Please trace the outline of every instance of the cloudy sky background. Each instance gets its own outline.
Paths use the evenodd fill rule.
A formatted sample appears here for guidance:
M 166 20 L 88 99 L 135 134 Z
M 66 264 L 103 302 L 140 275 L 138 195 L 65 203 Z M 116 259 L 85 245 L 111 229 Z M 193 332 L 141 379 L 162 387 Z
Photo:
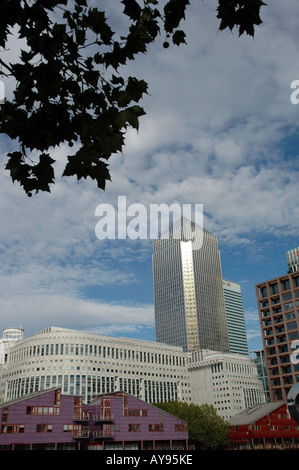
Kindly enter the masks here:
M 237 32 L 218 32 L 219 23 L 216 17 L 217 2 L 213 0 L 191 1 L 183 27 L 187 35 L 188 46 L 162 48 L 163 36 L 145 55 L 128 65 L 126 73 L 148 81 L 150 94 L 141 102 L 148 114 L 141 118 L 140 131 L 128 131 L 123 155 L 112 156 L 110 167 L 112 178 L 105 192 L 98 190 L 92 181 L 77 182 L 75 178 L 60 178 L 70 148 L 62 146 L 54 151 L 57 179 L 51 194 L 39 194 L 29 199 L 17 184 L 13 185 L 8 174 L 4 169 L 6 152 L 14 148 L 7 138 L 0 136 L 1 169 L 0 174 L 0 329 L 22 325 L 26 336 L 49 326 L 59 326 L 118 336 L 154 340 L 154 320 L 151 251 L 151 240 L 99 240 L 95 234 L 97 219 L 95 212 L 98 204 L 109 203 L 117 210 L 118 195 L 126 196 L 127 204 L 142 203 L 149 213 L 150 204 L 204 204 L 204 226 L 218 237 L 224 278 L 241 283 L 249 348 L 261 347 L 261 341 L 254 284 L 287 273 L 285 251 L 298 246 L 299 207 L 298 202 L 298 130 L 299 106 L 291 103 L 291 82 L 299 78 L 299 63 L 298 0 L 274 1 L 262 9 L 263 24 L 256 29 L 255 38 L 238 36 Z M 107 3 L 109 15 L 115 23 L 120 20 L 119 0 L 111 0 Z M 9 95 L 11 86 L 8 82 L 6 88 Z

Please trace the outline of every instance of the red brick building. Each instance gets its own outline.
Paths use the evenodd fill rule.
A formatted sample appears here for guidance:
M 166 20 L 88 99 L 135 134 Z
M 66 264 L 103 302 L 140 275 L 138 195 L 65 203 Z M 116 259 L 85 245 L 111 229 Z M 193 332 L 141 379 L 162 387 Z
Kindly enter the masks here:
M 231 441 L 230 448 L 240 450 L 275 449 L 299 449 L 299 425 L 291 417 L 288 408 L 287 403 L 280 401 L 260 404 L 246 410 L 231 418 L 229 422 L 231 430 L 230 439 Z
M 294 352 L 299 339 L 299 272 L 297 271 L 260 283 L 256 285 L 256 294 L 263 342 L 263 346 L 267 371 L 270 395 L 271 401 L 285 401 L 291 387 L 299 381 L 299 367 L 298 360 L 294 360 Z

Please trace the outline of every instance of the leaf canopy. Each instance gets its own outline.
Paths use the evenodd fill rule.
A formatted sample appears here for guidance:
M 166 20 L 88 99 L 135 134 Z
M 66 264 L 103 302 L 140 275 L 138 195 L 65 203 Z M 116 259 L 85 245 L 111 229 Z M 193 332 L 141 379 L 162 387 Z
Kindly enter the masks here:
M 164 2 L 156 0 L 120 0 L 128 23 L 127 35 L 117 35 L 110 26 L 104 12 L 86 0 L 3 0 L 0 4 L 0 66 L 0 75 L 14 78 L 16 82 L 13 98 L 0 106 L 0 132 L 8 136 L 14 141 L 15 151 L 8 153 L 6 168 L 10 173 L 12 180 L 18 182 L 30 197 L 33 191 L 50 191 L 51 185 L 55 183 L 54 160 L 50 155 L 52 150 L 63 143 L 68 143 L 70 149 L 78 149 L 68 155 L 63 176 L 75 176 L 79 179 L 88 177 L 94 180 L 99 188 L 104 189 L 110 177 L 108 162 L 111 155 L 122 151 L 128 126 L 138 130 L 140 117 L 146 113 L 139 103 L 148 91 L 148 83 L 135 77 L 124 78 L 118 70 L 141 53 L 146 53 L 149 45 L 161 34 L 165 35 L 164 47 L 169 47 L 168 39 L 172 37 L 172 43 L 178 46 L 186 42 L 186 36 L 183 30 L 179 29 L 189 4 L 189 0 L 168 0 Z M 260 24 L 259 10 L 264 3 L 260 0 L 219 0 L 218 15 L 221 30 L 239 26 L 239 33 L 254 34 L 254 25 Z M 13 64 L 5 61 L 7 45 L 11 32 L 17 28 L 19 38 L 26 41 L 26 46 L 21 50 L 19 59 Z

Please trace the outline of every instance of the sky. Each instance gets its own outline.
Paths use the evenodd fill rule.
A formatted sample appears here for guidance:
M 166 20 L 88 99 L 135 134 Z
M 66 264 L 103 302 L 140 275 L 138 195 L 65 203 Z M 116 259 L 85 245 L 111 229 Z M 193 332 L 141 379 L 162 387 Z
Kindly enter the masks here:
M 147 81 L 150 94 L 141 102 L 147 114 L 141 118 L 139 131 L 129 129 L 123 153 L 110 157 L 111 180 L 104 191 L 99 190 L 93 181 L 60 178 L 70 149 L 63 145 L 53 151 L 52 156 L 55 160 L 56 182 L 50 194 L 44 192 L 28 198 L 18 184 L 13 184 L 4 166 L 6 153 L 14 148 L 14 143 L 4 136 L 0 136 L 0 151 L 2 164 L 0 170 L 0 329 L 21 326 L 26 337 L 49 326 L 70 328 L 108 335 L 155 341 L 151 247 L 151 239 L 98 239 L 95 230 L 97 223 L 96 208 L 105 202 L 118 212 L 118 196 L 126 196 L 127 206 L 141 203 L 149 215 L 151 204 L 203 204 L 203 226 L 218 237 L 223 277 L 241 285 L 249 351 L 262 346 L 255 292 L 255 284 L 287 273 L 286 250 L 298 247 L 299 208 L 298 203 L 298 181 L 299 105 L 291 103 L 291 82 L 299 79 L 298 0 L 274 0 L 261 10 L 263 24 L 257 27 L 254 38 L 229 31 L 220 32 L 216 14 L 217 2 L 213 0 L 190 1 L 183 28 L 187 36 L 187 45 L 163 48 L 163 36 L 143 55 L 127 66 L 125 73 Z M 111 21 L 116 24 L 121 21 L 120 1 L 102 2 Z M 13 37 L 10 55 L 17 57 L 17 42 Z M 13 85 L 7 82 L 6 89 L 9 97 Z

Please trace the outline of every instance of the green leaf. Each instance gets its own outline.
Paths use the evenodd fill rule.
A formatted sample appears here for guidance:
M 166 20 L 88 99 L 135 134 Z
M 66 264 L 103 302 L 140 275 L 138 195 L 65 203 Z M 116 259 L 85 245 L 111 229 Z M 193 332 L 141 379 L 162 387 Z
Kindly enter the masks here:
M 187 44 L 186 43 L 185 38 L 186 38 L 186 34 L 181 30 L 177 30 L 173 35 L 172 39 L 174 44 L 178 46 L 183 43 Z
M 228 28 L 232 31 L 234 27 L 238 27 L 240 37 L 245 31 L 249 36 L 254 36 L 255 29 L 254 26 L 262 23 L 260 16 L 260 11 L 261 7 L 267 5 L 261 0 L 218 0 L 217 18 L 221 19 L 219 29 L 222 30 Z
M 32 168 L 32 173 L 36 180 L 36 191 L 40 190 L 50 192 L 50 184 L 54 183 L 54 171 L 52 166 L 55 161 L 47 154 L 41 154 L 39 159 L 39 163 Z
M 85 30 L 81 29 L 76 29 L 75 33 L 76 37 L 76 40 L 79 45 L 83 45 L 85 42 L 86 37 L 86 33 Z
M 130 19 L 134 20 L 138 20 L 140 16 L 142 10 L 140 6 L 136 1 L 137 0 L 122 0 L 121 3 L 125 6 L 124 11 L 123 11 L 125 15 L 129 16 Z
M 97 185 L 100 189 L 104 190 L 106 185 L 106 181 L 111 179 L 107 164 L 100 160 L 99 161 L 99 156 L 94 150 L 87 147 L 83 147 L 73 156 L 68 156 L 68 162 L 64 171 L 63 176 L 77 176 L 78 181 L 82 178 L 86 179 L 88 176 L 92 179 L 97 181 Z
M 165 31 L 170 33 L 179 26 L 181 20 L 185 18 L 185 12 L 186 8 L 189 3 L 189 0 L 169 0 L 165 7 L 164 6 L 165 20 L 164 27 Z
M 5 168 L 10 171 L 12 181 L 18 181 L 29 196 L 34 189 L 36 193 L 40 190 L 50 192 L 50 184 L 54 182 L 54 171 L 52 165 L 55 161 L 47 154 L 41 154 L 39 158 L 39 163 L 35 165 L 28 165 L 25 161 L 24 157 L 21 152 L 14 152 L 7 155 L 10 157 Z
M 13 140 L 14 151 L 8 155 L 6 168 L 10 172 L 12 181 L 18 181 L 28 193 L 34 190 L 48 191 L 55 178 L 50 152 L 56 147 L 67 141 L 71 146 L 75 140 L 80 147 L 77 153 L 69 158 L 63 175 L 76 175 L 78 179 L 92 177 L 102 189 L 110 176 L 106 162 L 113 153 L 122 151 L 126 131 L 129 126 L 139 130 L 139 118 L 146 113 L 138 104 L 148 90 L 147 83 L 134 77 L 128 78 L 123 66 L 139 54 L 146 52 L 163 28 L 166 33 L 165 47 L 169 45 L 171 35 L 173 44 L 178 46 L 186 42 L 186 35 L 179 27 L 185 16 L 188 0 L 121 0 L 128 30 L 121 27 L 116 38 L 103 11 L 96 7 L 87 6 L 86 0 L 35 0 L 29 1 L 5 0 L 0 3 L 0 45 L 4 50 L 8 48 L 8 35 L 12 28 L 18 29 L 20 38 L 26 45 L 26 51 L 21 49 L 20 56 L 12 64 L 4 62 L 5 53 L 0 66 L 15 84 L 13 98 L 0 106 L 0 132 L 5 134 Z M 261 24 L 260 9 L 264 4 L 262 0 L 218 0 L 217 15 L 220 21 L 220 29 L 238 27 L 240 35 L 245 33 L 253 35 L 255 25 Z M 29 160 L 31 152 L 38 152 L 39 160 L 36 165 Z M 97 5 L 101 2 L 88 2 Z
M 122 111 L 120 111 L 116 119 L 116 123 L 119 128 L 126 128 L 128 124 L 137 130 L 139 129 L 139 117 L 145 114 L 144 110 L 139 106 L 133 106 L 131 107 L 126 109 Z
M 96 8 L 93 8 L 88 11 L 88 14 L 84 16 L 82 23 L 83 28 L 89 28 L 95 33 L 100 35 L 101 39 L 104 44 L 109 45 L 111 42 L 114 33 L 108 25 L 104 12 L 100 11 Z

